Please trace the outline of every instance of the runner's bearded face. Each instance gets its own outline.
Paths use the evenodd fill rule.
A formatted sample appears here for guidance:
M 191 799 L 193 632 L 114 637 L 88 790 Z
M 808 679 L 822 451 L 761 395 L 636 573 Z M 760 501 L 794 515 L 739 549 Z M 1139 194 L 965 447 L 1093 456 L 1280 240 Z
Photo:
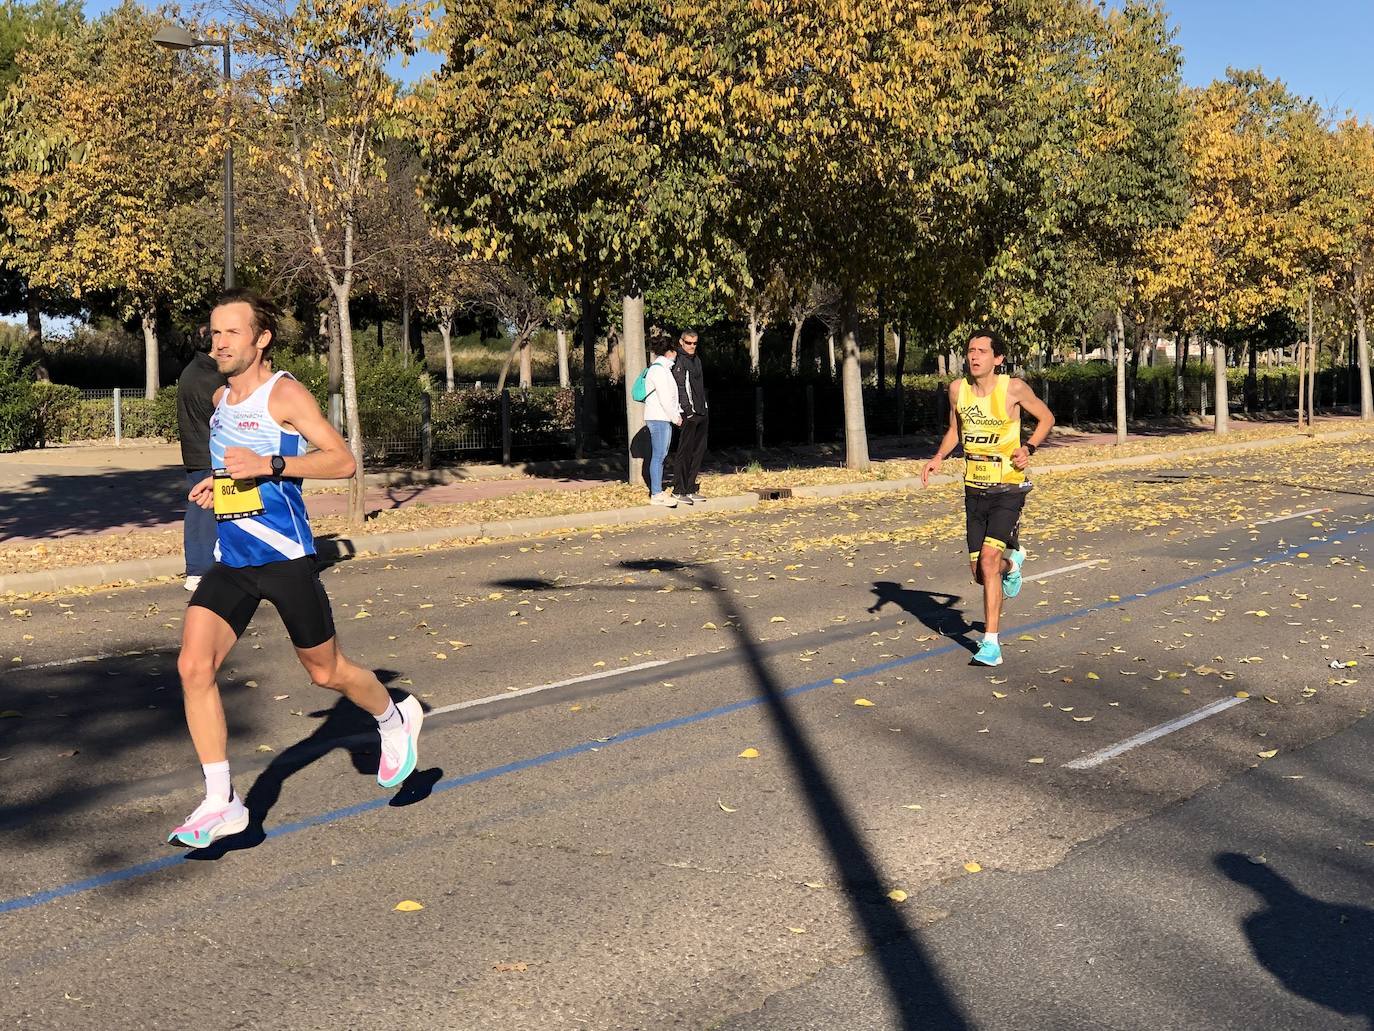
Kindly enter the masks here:
M 270 335 L 256 329 L 251 306 L 242 301 L 216 307 L 211 313 L 211 353 L 221 374 L 227 377 L 238 376 L 251 367 L 270 340 Z

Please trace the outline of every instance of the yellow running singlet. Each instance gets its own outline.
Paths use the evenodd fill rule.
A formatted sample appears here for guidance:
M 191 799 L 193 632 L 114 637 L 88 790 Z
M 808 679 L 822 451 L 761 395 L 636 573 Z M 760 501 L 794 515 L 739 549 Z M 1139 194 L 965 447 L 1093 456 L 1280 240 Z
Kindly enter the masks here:
M 1010 377 L 1005 374 L 997 375 L 992 393 L 985 397 L 977 396 L 967 378 L 960 379 L 957 406 L 965 464 L 964 485 L 978 490 L 1004 486 L 1018 486 L 1026 483 L 1026 473 L 1013 467 L 1012 455 L 1021 445 L 1019 409 L 1015 419 L 1008 416 L 1008 392 Z

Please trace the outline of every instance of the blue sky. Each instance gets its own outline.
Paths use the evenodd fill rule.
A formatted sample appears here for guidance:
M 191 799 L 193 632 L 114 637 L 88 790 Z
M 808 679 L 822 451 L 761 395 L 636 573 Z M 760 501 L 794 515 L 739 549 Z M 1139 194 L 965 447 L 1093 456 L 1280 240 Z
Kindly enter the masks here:
M 1374 118 L 1374 0 L 1165 0 L 1185 58 L 1184 80 L 1193 85 L 1203 85 L 1225 74 L 1226 67 L 1259 68 L 1269 76 L 1283 79 L 1293 91 L 1341 114 L 1350 109 L 1366 118 Z M 437 59 L 427 55 L 409 68 L 408 78 L 433 68 Z M 115 5 L 109 0 L 87 0 L 87 12 L 95 15 Z

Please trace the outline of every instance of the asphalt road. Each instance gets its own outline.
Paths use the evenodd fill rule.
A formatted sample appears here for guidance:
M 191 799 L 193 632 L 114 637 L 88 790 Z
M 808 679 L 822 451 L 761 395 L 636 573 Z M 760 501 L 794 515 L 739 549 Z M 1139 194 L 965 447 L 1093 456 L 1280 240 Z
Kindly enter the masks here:
M 1374 654 L 1364 604 L 1373 527 L 1365 453 L 1328 444 L 1254 459 L 1042 480 L 1027 505 L 1028 585 L 1007 611 L 1003 668 L 969 667 L 980 612 L 964 561 L 959 496 L 951 490 L 824 503 L 785 503 L 762 513 L 339 564 L 325 574 L 345 649 L 430 706 L 418 772 L 393 799 L 375 786 L 375 734 L 354 709 L 306 683 L 269 608 L 231 656 L 223 678 L 236 782 L 259 824 L 221 849 L 174 853 L 161 842 L 198 799 L 199 775 L 180 717 L 174 658 L 185 594 L 170 586 L 21 603 L 1 622 L 0 741 L 0 1025 L 28 1028 L 962 1028 L 1370 1027 L 1373 930 L 1366 712 Z M 1100 761 L 1094 754 L 1241 693 L 1249 697 Z

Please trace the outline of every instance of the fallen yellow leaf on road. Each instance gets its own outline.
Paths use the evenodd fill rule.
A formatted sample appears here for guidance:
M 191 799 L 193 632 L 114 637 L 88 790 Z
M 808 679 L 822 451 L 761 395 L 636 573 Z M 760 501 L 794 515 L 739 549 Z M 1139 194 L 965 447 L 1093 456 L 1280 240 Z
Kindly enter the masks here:
M 1003 699 L 1007 697 L 1006 693 L 995 691 L 992 692 L 994 698 Z
M 760 754 L 756 748 L 750 747 L 739 753 L 738 757 L 748 759 L 758 758 Z
M 5 710 L 0 712 L 0 719 L 15 718 L 21 718 L 22 714 L 16 710 Z
M 417 912 L 423 910 L 424 906 L 419 902 L 412 900 L 403 900 L 394 907 L 394 911 L 401 912 Z
M 1254 615 L 1258 617 L 1266 617 L 1270 614 L 1266 610 L 1260 609 L 1262 610 L 1248 610 L 1245 614 Z
M 772 623 L 782 623 L 787 621 L 785 617 L 779 616 L 771 616 L 769 622 Z
M 370 613 L 365 610 L 359 610 L 353 617 L 355 620 L 357 619 L 370 618 Z
M 256 747 L 256 752 L 270 752 L 274 751 L 272 747 L 265 744 L 261 744 Z
M 865 698 L 856 698 L 853 704 L 856 706 L 865 707 L 873 707 L 875 703 Z
M 722 801 L 718 799 L 718 805 L 721 810 L 726 813 L 734 813 L 738 811 L 737 808 L 733 808 L 728 806 Z
M 1100 676 L 1094 672 L 1088 672 L 1086 675 L 1088 679 L 1093 680 L 1100 680 Z
M 1033 757 L 1026 759 L 1027 763 L 1032 764 L 1045 764 L 1045 757 Z
M 790 927 L 790 926 L 786 929 L 790 932 L 794 934 L 804 934 L 806 933 L 805 929 L 797 927 Z
M 1271 749 L 1273 750 L 1263 751 L 1256 754 L 1260 757 L 1268 759 L 1274 757 L 1277 753 L 1278 749 Z
M 840 678 L 834 678 L 831 683 L 838 684 L 844 684 L 848 682 L 844 679 Z
M 901 889 L 894 889 L 887 894 L 887 898 L 899 903 L 906 901 L 908 897 L 908 893 Z
M 709 621 L 703 624 L 702 629 L 711 630 L 718 630 L 718 626 L 713 622 Z
M 1235 692 L 1235 697 L 1245 699 L 1250 697 L 1249 693 L 1245 691 L 1239 691 Z
M 1075 716 L 1071 717 L 1073 721 L 1083 723 L 1090 722 L 1095 718 L 1092 716 Z
M 977 873 L 982 871 L 982 867 L 978 862 L 971 861 L 964 864 L 965 871 L 971 874 Z
M 905 804 L 900 807 L 910 810 L 919 811 L 923 808 L 920 804 Z

